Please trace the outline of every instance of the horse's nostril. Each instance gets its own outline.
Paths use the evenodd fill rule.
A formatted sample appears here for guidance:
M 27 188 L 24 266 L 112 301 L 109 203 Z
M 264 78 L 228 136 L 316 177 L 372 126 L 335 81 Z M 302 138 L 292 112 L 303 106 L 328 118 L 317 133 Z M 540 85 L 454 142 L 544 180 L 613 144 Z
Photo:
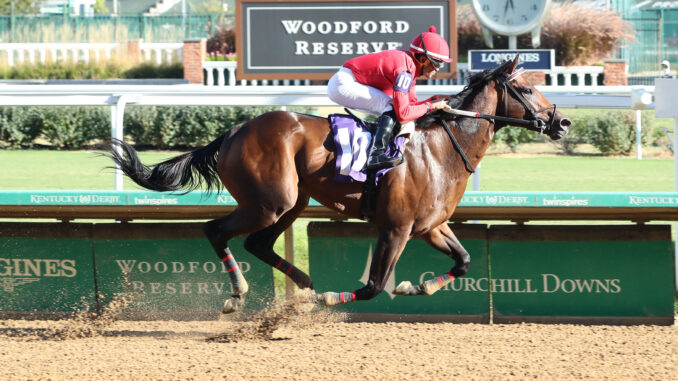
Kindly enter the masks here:
M 562 127 L 568 127 L 572 125 L 571 120 L 567 118 L 563 118 L 562 120 L 561 118 L 560 125 Z

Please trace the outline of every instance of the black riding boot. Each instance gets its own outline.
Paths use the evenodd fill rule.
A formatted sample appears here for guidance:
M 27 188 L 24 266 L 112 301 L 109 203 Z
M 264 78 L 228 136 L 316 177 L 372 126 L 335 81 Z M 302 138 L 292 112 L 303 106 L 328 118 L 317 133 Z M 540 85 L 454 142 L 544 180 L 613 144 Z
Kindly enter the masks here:
M 393 111 L 389 111 L 381 115 L 378 120 L 375 134 L 370 149 L 367 164 L 367 169 L 372 170 L 393 167 L 399 165 L 402 161 L 402 157 L 394 158 L 387 156 L 385 151 L 391 140 L 393 133 L 394 127 L 396 123 Z

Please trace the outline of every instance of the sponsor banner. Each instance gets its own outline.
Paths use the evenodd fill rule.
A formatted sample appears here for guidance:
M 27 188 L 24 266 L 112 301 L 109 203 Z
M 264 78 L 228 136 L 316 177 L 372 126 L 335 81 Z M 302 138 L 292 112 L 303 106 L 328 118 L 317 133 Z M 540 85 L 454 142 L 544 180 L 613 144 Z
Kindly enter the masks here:
M 465 192 L 459 207 L 470 206 L 536 207 L 643 207 L 647 208 L 660 207 L 678 207 L 678 193 L 672 192 L 474 192 Z
M 469 70 L 474 71 L 479 71 L 493 69 L 501 65 L 504 61 L 513 60 L 517 54 L 519 58 L 518 68 L 523 68 L 527 70 L 544 71 L 552 70 L 555 65 L 555 51 L 552 49 L 520 49 L 516 50 L 469 50 L 468 54 Z
M 420 238 L 409 241 L 391 277 L 387 280 L 385 290 L 374 299 L 338 306 L 339 309 L 355 313 L 418 314 L 440 314 L 478 317 L 478 321 L 489 316 L 487 242 L 479 237 L 464 239 L 465 233 L 472 231 L 484 231 L 485 225 L 466 226 L 453 228 L 464 247 L 471 253 L 471 266 L 467 276 L 455 280 L 436 293 L 430 296 L 396 296 L 392 292 L 401 281 L 409 281 L 416 285 L 445 273 L 453 267 L 454 262 L 442 252 L 436 250 Z M 316 292 L 321 293 L 328 291 L 341 292 L 352 291 L 364 287 L 369 277 L 369 268 L 377 240 L 376 231 L 370 225 L 362 223 L 328 223 L 314 222 L 309 225 L 309 265 Z M 319 234 L 313 231 L 317 226 L 330 226 L 335 230 L 330 234 Z M 362 230 L 371 232 L 355 237 L 355 226 Z
M 189 238 L 170 238 L 160 237 L 135 239 L 119 237 L 104 238 L 95 236 L 94 245 L 98 289 L 102 306 L 118 297 L 123 293 L 133 299 L 128 310 L 136 313 L 157 312 L 167 312 L 188 313 L 209 312 L 218 315 L 224 303 L 233 293 L 228 272 L 214 252 L 207 239 L 203 237 Z M 230 247 L 249 285 L 249 291 L 246 295 L 245 309 L 261 309 L 274 298 L 272 268 L 243 249 L 243 238 L 231 240 Z M 138 236 L 143 236 L 144 226 L 136 229 Z M 178 225 L 172 224 L 175 230 Z
M 396 1 L 382 0 L 347 2 L 326 0 L 305 2 L 299 1 L 288 2 L 257 0 L 236 0 L 236 24 L 239 30 L 236 46 L 238 61 L 238 79 L 328 79 L 349 59 L 366 54 L 393 49 L 408 49 L 411 42 L 418 34 L 427 31 L 432 24 L 451 45 L 451 57 L 456 58 L 456 38 L 455 1 Z M 444 78 L 456 74 L 456 59 L 451 63 L 445 65 L 438 76 Z
M 131 192 L 127 194 L 127 205 L 132 206 L 142 206 L 146 205 L 157 206 L 161 206 L 165 205 L 172 206 L 201 205 L 219 205 L 234 206 L 238 204 L 233 197 L 227 192 L 216 193 L 216 192 L 209 193 L 205 192 L 192 192 L 184 194 L 163 193 L 157 192 L 138 191 L 136 192 Z
M 95 305 L 94 286 L 91 240 L 85 237 L 79 238 L 52 238 L 30 237 L 12 238 L 0 237 L 0 312 L 71 312 L 94 309 Z
M 597 240 L 590 239 L 592 226 L 568 226 L 566 234 L 562 234 L 564 227 L 557 231 L 540 226 L 522 226 L 519 233 L 507 232 L 511 228 L 492 226 L 490 230 L 489 250 L 491 259 L 492 279 L 491 289 L 495 317 L 673 317 L 673 250 L 670 234 L 670 226 L 664 226 L 664 234 L 658 235 L 657 226 L 653 227 L 655 233 L 638 233 L 642 227 L 630 226 L 611 226 L 606 232 L 604 227 L 597 226 Z
M 57 206 L 61 205 L 65 206 L 82 205 L 127 205 L 127 196 L 125 193 L 112 191 L 13 191 L 0 192 L 0 203 L 6 205 L 48 205 Z
M 231 206 L 237 205 L 235 199 L 226 191 L 218 193 L 214 192 L 195 191 L 184 194 L 178 193 L 167 193 L 147 191 L 71 191 L 67 190 L 49 191 L 38 190 L 34 191 L 0 191 L 0 205 L 24 205 L 47 206 L 168 206 L 216 206 L 220 205 Z M 314 206 L 320 205 L 317 201 L 311 200 L 309 205 Z

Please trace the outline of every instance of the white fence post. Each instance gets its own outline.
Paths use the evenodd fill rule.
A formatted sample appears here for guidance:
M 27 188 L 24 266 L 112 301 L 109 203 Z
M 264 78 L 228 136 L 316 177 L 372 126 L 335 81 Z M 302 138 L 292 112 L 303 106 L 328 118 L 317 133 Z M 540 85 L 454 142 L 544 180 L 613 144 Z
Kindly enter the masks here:
M 139 101 L 140 95 L 131 94 L 115 95 L 114 93 L 113 97 L 116 98 L 115 103 L 112 107 L 111 114 L 112 137 L 119 140 L 124 140 L 124 112 L 126 104 L 131 103 L 135 103 Z M 115 172 L 115 190 L 123 190 L 123 175 L 120 168 L 116 163 Z M 122 154 L 122 151 L 120 147 L 116 146 L 116 150 L 118 154 Z

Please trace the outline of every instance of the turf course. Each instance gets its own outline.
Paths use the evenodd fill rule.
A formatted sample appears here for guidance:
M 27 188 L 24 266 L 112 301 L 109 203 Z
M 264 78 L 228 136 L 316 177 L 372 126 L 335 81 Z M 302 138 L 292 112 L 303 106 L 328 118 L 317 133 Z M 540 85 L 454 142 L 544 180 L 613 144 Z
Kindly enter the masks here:
M 629 157 L 622 158 L 595 156 L 556 156 L 540 155 L 525 157 L 489 156 L 484 157 L 480 170 L 481 190 L 512 191 L 674 191 L 673 158 L 648 158 L 641 160 Z M 105 168 L 112 163 L 106 158 L 97 156 L 95 151 L 9 150 L 0 152 L 0 189 L 114 189 L 113 171 Z M 139 155 L 146 164 L 154 163 L 179 154 L 179 152 L 143 152 Z M 140 189 L 126 179 L 124 189 Z

